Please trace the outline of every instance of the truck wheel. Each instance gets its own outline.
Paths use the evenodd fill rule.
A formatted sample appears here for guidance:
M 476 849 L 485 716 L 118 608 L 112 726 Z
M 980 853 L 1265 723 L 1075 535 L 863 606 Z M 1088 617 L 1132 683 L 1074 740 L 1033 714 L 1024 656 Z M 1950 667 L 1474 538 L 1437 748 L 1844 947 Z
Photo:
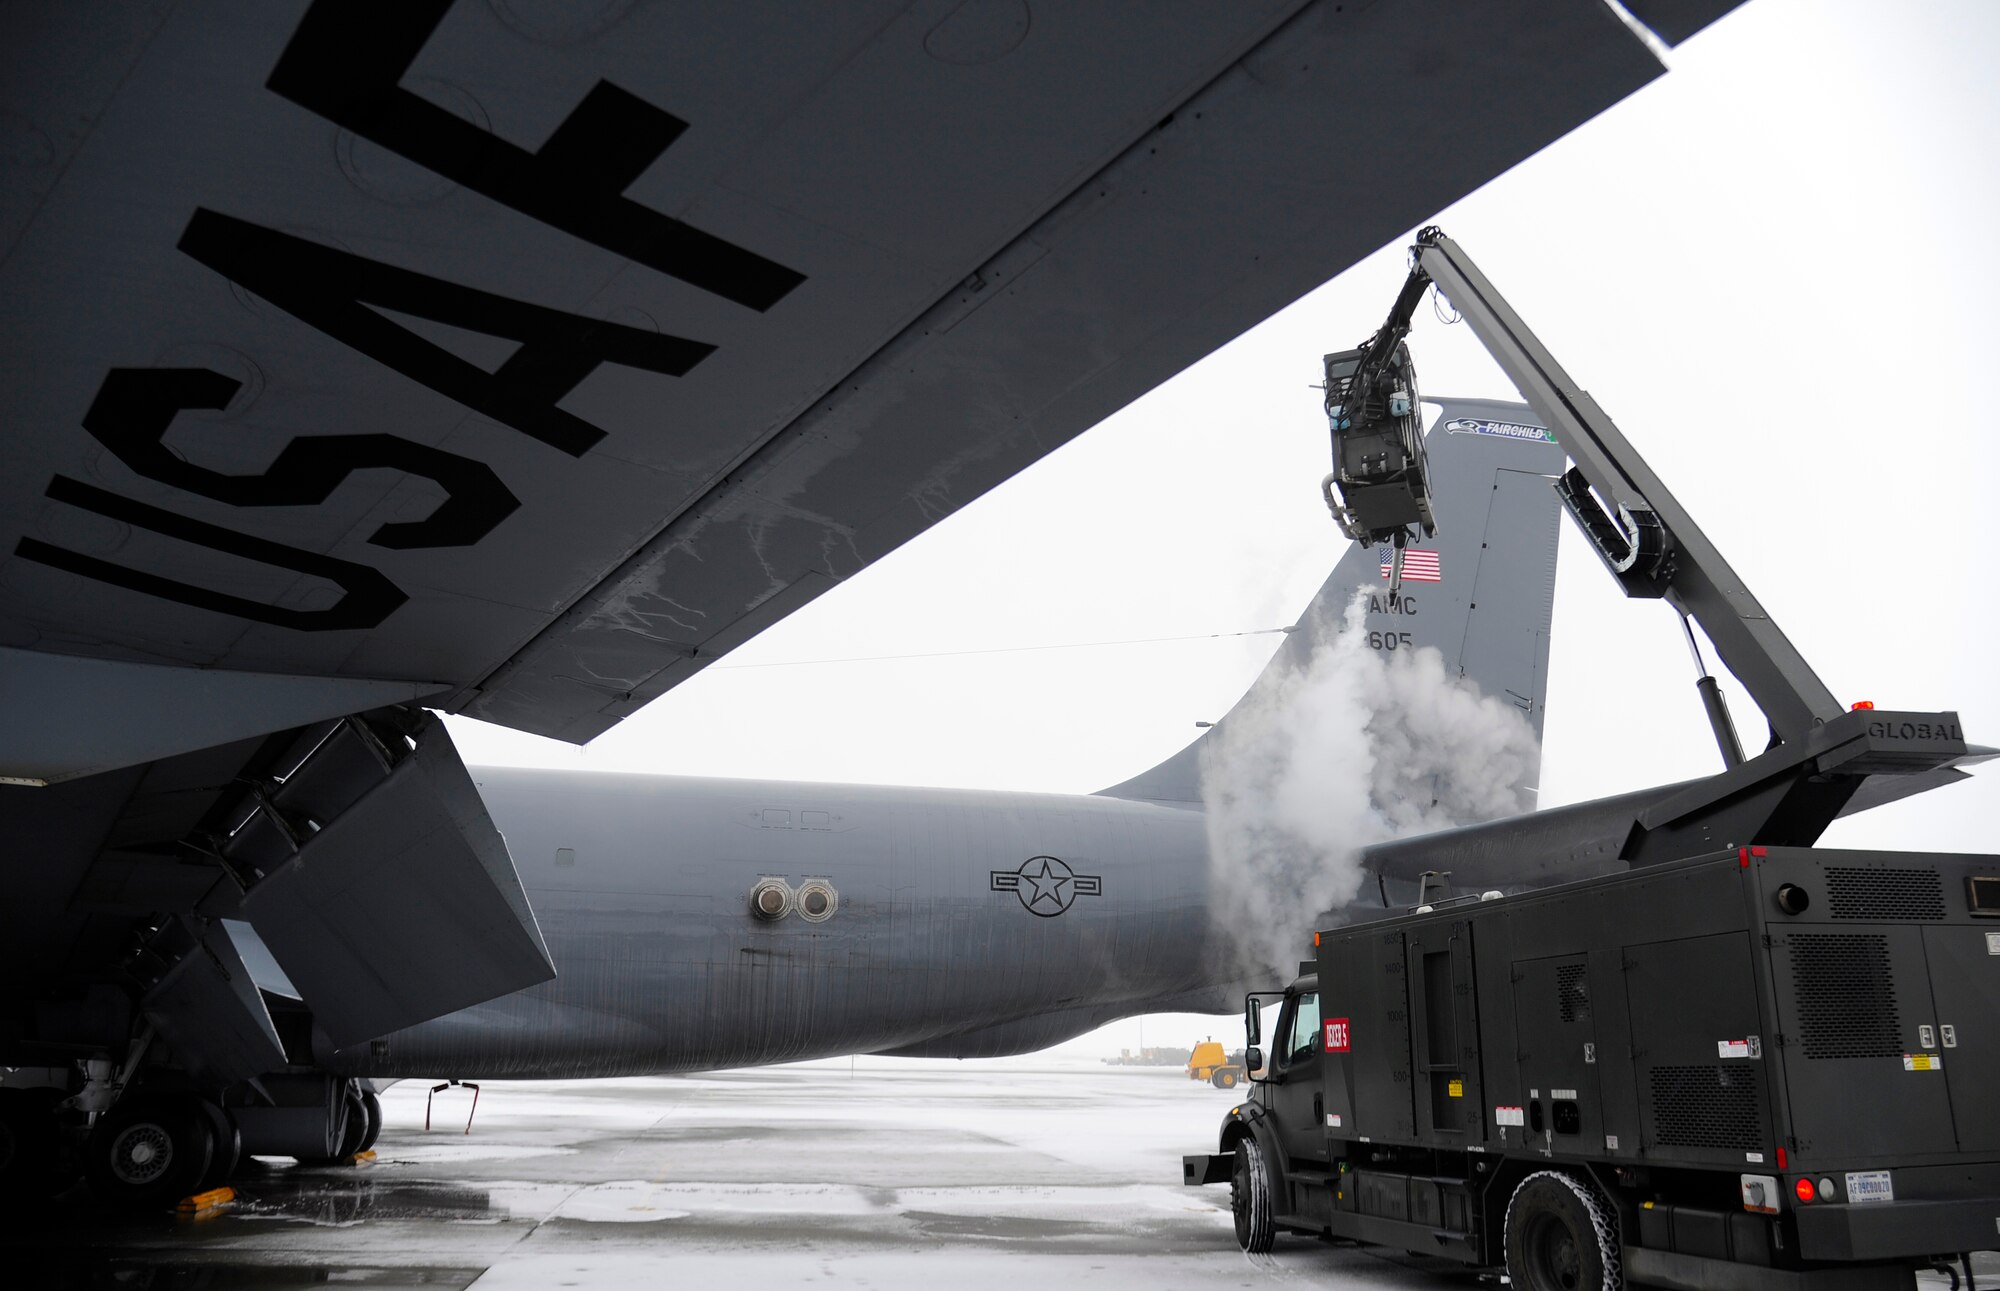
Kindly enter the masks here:
M 1216 1087 L 1222 1089 L 1230 1089 L 1235 1087 L 1238 1078 L 1234 1071 L 1223 1071 L 1216 1074 L 1215 1081 Z
M 1275 1234 L 1272 1183 L 1268 1158 L 1254 1136 L 1246 1136 L 1237 1143 L 1231 1179 L 1231 1204 L 1236 1236 L 1243 1250 L 1250 1253 L 1266 1253 L 1272 1248 Z
M 1529 1174 L 1515 1190 L 1507 1208 L 1503 1242 L 1505 1265 L 1513 1286 L 1521 1291 L 1618 1291 L 1622 1284 L 1622 1267 L 1618 1237 L 1607 1207 L 1584 1180 L 1555 1170 Z

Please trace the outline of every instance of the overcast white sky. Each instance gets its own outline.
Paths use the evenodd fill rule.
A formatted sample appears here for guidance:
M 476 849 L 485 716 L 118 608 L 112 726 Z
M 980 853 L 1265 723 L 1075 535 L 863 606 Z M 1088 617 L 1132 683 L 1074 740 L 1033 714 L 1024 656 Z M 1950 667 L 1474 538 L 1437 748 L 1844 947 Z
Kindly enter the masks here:
M 2000 619 L 1989 545 L 2000 453 L 1989 434 L 1989 370 L 1999 352 L 2000 2 L 1880 4 L 1755 0 L 1670 54 L 1670 74 L 1437 217 L 1641 449 L 1838 697 L 1891 707 L 1959 709 L 1969 739 L 2000 746 L 2000 686 L 1989 660 Z M 1172 754 L 1241 693 L 1275 646 L 1273 636 L 1015 653 L 949 652 L 1244 631 L 1292 622 L 1344 547 L 1317 494 L 1329 453 L 1314 383 L 1320 353 L 1360 342 L 1380 321 L 1405 273 L 1402 238 L 700 674 L 584 750 L 457 718 L 451 728 L 468 762 L 1089 793 Z M 1560 562 L 1542 781 L 1544 805 L 1572 802 L 1719 768 L 1672 613 L 1622 596 L 1566 527 Z M 1826 844 L 2000 851 L 2000 769 L 1835 827 Z M 1411 343 L 1427 394 L 1512 395 L 1465 326 L 1442 327 L 1423 309 Z M 1156 1019 L 1146 1027 L 1151 1044 L 1230 1032 L 1226 1022 Z M 1739 689 L 1730 698 L 1748 745 L 1763 728 Z M 785 667 L 791 662 L 930 653 L 946 657 Z M 1097 1035 L 1099 1047 L 1137 1044 L 1130 1020 Z

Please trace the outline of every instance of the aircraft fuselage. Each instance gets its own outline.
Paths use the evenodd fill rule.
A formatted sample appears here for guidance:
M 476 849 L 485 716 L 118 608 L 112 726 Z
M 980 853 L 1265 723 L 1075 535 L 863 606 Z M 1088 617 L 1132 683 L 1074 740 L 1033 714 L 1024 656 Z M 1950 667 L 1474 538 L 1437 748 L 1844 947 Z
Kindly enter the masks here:
M 573 1077 L 671 1073 L 893 1049 L 964 1056 L 1033 1050 L 1119 1016 L 1166 1007 L 1227 1007 L 1222 990 L 1236 973 L 1210 932 L 1206 824 L 1200 810 L 1104 797 L 491 769 L 474 774 L 514 857 L 559 973 L 553 981 L 324 1057 L 335 1071 L 378 1076 Z M 752 887 L 769 876 L 797 890 L 816 878 L 834 893 L 830 913 L 813 921 L 798 909 L 771 920 L 752 911 Z

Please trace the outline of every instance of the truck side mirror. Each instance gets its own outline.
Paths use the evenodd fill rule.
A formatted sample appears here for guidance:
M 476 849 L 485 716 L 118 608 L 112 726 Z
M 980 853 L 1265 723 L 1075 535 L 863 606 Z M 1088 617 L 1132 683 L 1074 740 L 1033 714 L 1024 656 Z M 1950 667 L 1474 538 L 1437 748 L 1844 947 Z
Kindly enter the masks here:
M 1246 1000 L 1244 1020 L 1245 1028 L 1246 1044 L 1253 1047 L 1261 1042 L 1261 1013 L 1258 1000 L 1254 995 Z M 1259 1064 L 1252 1063 L 1253 1068 Z
M 1254 1044 L 1245 1049 L 1244 1062 L 1246 1074 L 1253 1075 L 1264 1068 L 1264 1058 L 1261 1049 Z

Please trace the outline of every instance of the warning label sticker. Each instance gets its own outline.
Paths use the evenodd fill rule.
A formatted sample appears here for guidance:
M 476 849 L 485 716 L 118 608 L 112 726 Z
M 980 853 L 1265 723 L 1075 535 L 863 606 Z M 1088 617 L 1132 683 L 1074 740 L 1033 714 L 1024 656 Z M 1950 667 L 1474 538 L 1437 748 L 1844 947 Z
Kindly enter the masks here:
M 1942 1055 L 1920 1053 L 1902 1055 L 1903 1067 L 1905 1071 L 1930 1071 L 1942 1069 Z
M 1524 1108 L 1519 1106 L 1496 1106 L 1494 1109 L 1496 1125 L 1520 1127 L 1525 1126 L 1525 1119 Z
M 1461 1098 L 1464 1094 L 1464 1088 L 1463 1079 L 1454 1078 L 1448 1081 L 1447 1091 L 1448 1096 L 1452 1098 Z

